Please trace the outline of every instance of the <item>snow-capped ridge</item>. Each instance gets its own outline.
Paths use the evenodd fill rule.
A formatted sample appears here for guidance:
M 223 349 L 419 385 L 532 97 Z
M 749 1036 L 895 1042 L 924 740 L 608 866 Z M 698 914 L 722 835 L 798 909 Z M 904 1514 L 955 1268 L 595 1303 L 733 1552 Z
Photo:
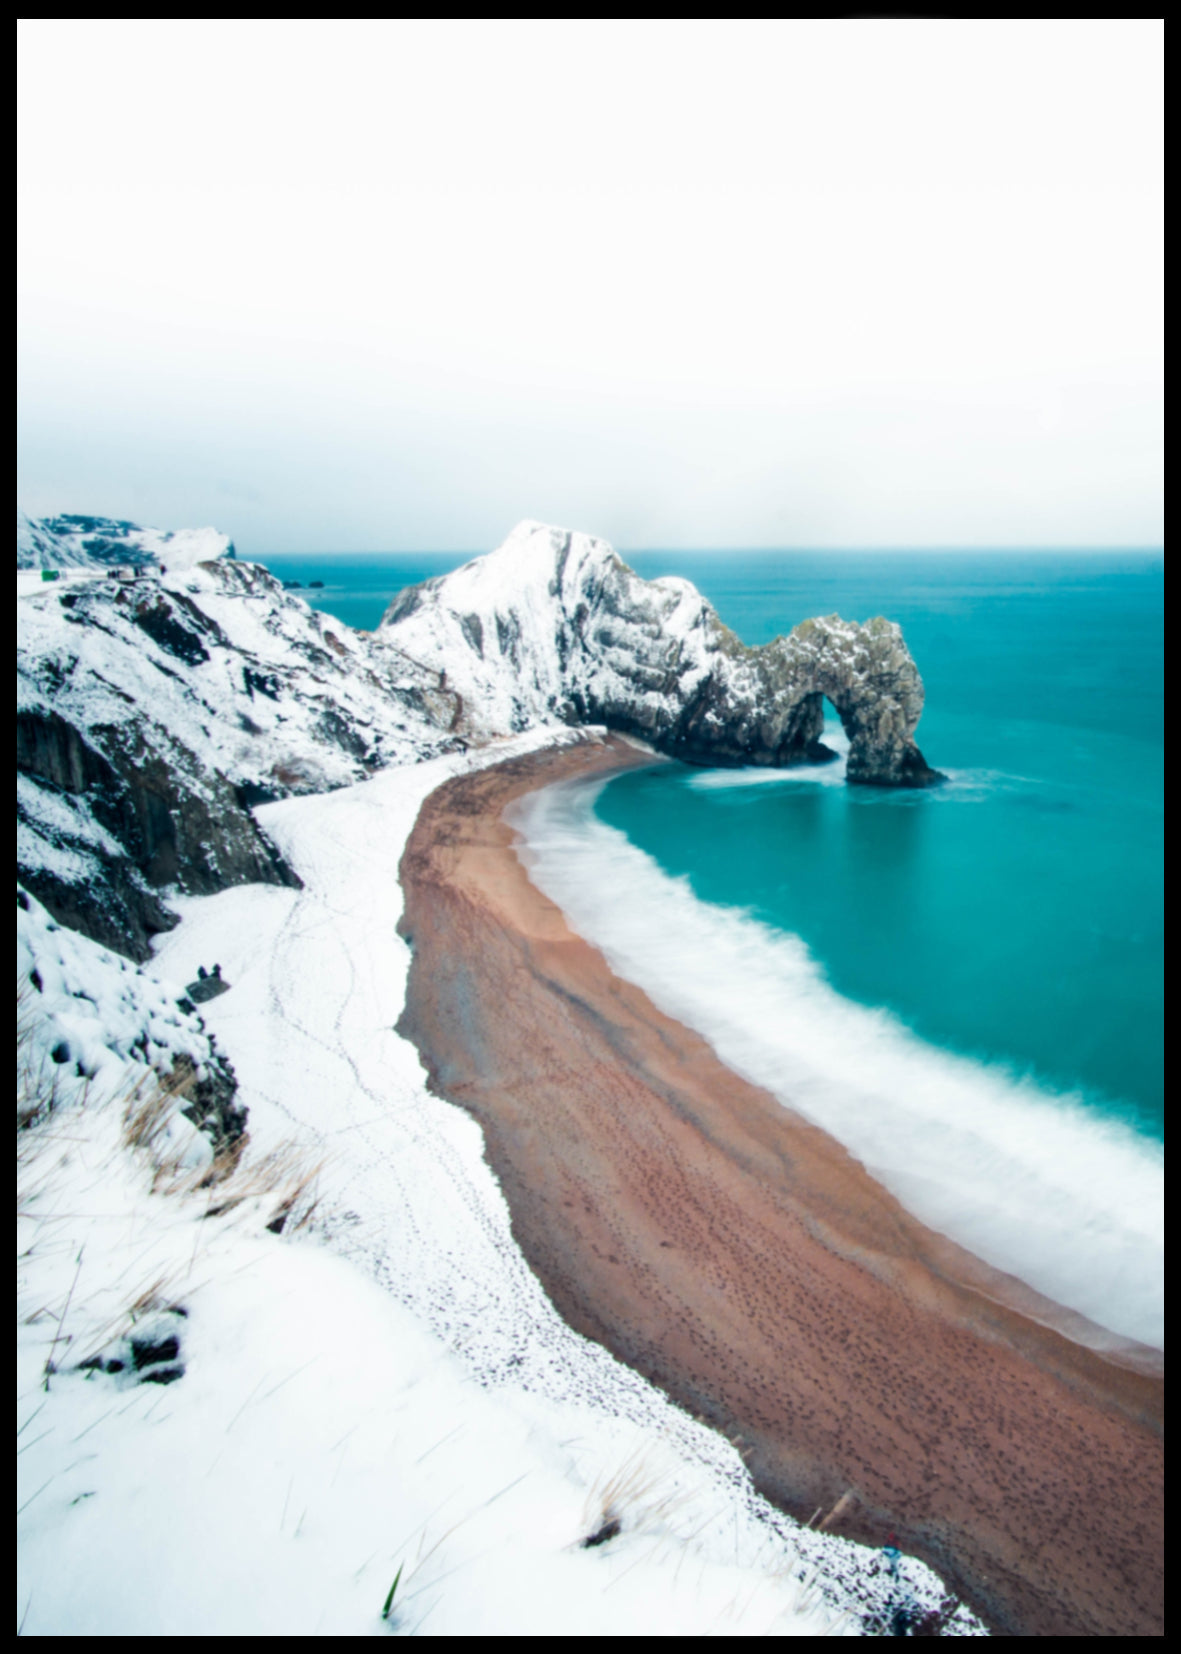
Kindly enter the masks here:
M 259 566 L 225 558 L 128 582 L 100 578 L 40 585 L 18 602 L 18 868 L 26 886 L 61 920 L 140 962 L 149 956 L 152 938 L 174 923 L 161 894 L 167 888 L 203 894 L 247 882 L 290 883 L 294 877 L 255 821 L 251 809 L 264 800 L 332 789 L 364 778 L 386 764 L 411 761 L 462 744 L 452 732 L 460 702 L 435 671 L 421 668 L 386 638 L 359 633 L 311 609 Z
M 849 735 L 849 780 L 921 786 L 936 778 L 912 740 L 923 702 L 921 680 L 895 624 L 812 620 L 760 649 L 743 645 L 688 579 L 642 580 L 601 538 L 530 521 L 519 524 L 496 551 L 397 595 L 375 633 L 359 632 L 311 608 L 258 565 L 233 560 L 227 538 L 210 529 L 167 533 L 79 515 L 18 524 L 18 554 L 50 566 L 74 556 L 92 576 L 46 583 L 26 574 L 18 614 L 18 864 L 26 887 L 64 922 L 141 962 L 173 920 L 161 892 L 208 893 L 246 882 L 290 882 L 292 875 L 251 814 L 264 801 L 347 785 L 382 768 L 536 729 L 602 724 L 678 758 L 702 765 L 779 765 L 823 761 L 823 700 L 832 701 Z M 110 579 L 103 557 L 125 562 L 136 550 L 162 565 L 134 580 Z
M 897 625 L 879 618 L 862 625 L 833 617 L 802 622 L 790 635 L 758 648 L 744 646 L 690 581 L 679 576 L 644 581 L 601 539 L 528 520 L 518 525 L 496 551 L 397 595 L 379 628 L 411 656 L 440 670 L 463 699 L 465 732 L 475 740 L 546 724 L 599 723 L 649 741 L 659 750 L 694 763 L 786 765 L 822 759 L 823 700 L 831 700 L 850 738 L 849 780 L 883 785 L 922 786 L 938 780 L 912 739 L 923 705 L 922 682 Z
M 151 566 L 175 572 L 189 569 L 200 563 L 237 555 L 230 537 L 213 527 L 169 531 L 137 525 L 128 521 L 71 513 L 36 520 L 17 510 L 17 569 L 104 569 L 122 565 Z

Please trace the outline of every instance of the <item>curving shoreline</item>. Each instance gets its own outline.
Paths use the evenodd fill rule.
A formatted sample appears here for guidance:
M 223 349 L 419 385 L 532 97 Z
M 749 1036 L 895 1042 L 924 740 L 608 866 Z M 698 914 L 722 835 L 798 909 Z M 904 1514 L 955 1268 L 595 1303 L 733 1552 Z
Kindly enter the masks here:
M 837 1143 L 725 1068 L 700 1036 L 667 1018 L 568 927 L 560 911 L 529 883 L 501 814 L 515 796 L 553 781 L 654 761 L 627 743 L 612 738 L 538 752 L 446 783 L 426 800 L 402 858 L 406 931 L 415 941 L 401 1032 L 416 1042 L 434 1088 L 478 1119 L 523 1251 L 563 1316 L 727 1434 L 740 1436 L 759 1488 L 803 1520 L 843 1503 L 832 1530 L 880 1544 L 888 1531 L 934 1567 L 998 1631 L 1021 1635 L 1161 1633 L 1161 1386 L 1159 1376 L 1121 1366 L 1044 1325 L 1044 1303 L 1017 1303 L 1016 1288 L 913 1220 Z

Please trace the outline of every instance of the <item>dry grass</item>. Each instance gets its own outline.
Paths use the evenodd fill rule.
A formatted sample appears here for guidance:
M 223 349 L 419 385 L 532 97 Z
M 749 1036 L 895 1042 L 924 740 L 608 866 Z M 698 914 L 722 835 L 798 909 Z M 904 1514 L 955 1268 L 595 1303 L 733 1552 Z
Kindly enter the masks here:
M 204 1185 L 213 1191 L 205 1216 L 213 1218 L 224 1215 L 247 1202 L 255 1202 L 267 1211 L 265 1226 L 271 1233 L 293 1233 L 306 1228 L 312 1221 L 320 1207 L 318 1180 L 324 1164 L 323 1160 L 311 1161 L 295 1143 L 284 1143 L 258 1160 L 250 1160 L 240 1153 L 223 1155 L 204 1176 Z
M 152 1083 L 146 1079 L 127 1096 L 123 1111 L 123 1143 L 128 1149 L 143 1151 L 159 1159 L 159 1143 L 167 1127 L 174 1104 L 181 1092 L 158 1082 Z
M 112 1102 L 122 1110 L 121 1137 L 123 1148 L 148 1163 L 151 1193 L 184 1197 L 201 1194 L 206 1198 L 204 1217 L 216 1218 L 251 1204 L 261 1209 L 265 1228 L 274 1233 L 294 1233 L 306 1228 L 320 1210 L 319 1179 L 324 1160 L 311 1160 L 295 1142 L 284 1143 L 258 1159 L 248 1157 L 249 1134 L 244 1133 L 231 1147 L 221 1150 L 209 1164 L 195 1171 L 184 1164 L 184 1153 L 171 1148 L 169 1126 L 176 1112 L 191 1095 L 197 1076 L 190 1066 L 165 1079 L 150 1071 Z M 66 1095 L 58 1066 L 34 1053 L 32 1034 L 37 1015 L 37 996 L 27 983 L 19 984 L 17 996 L 17 1134 L 26 1134 L 59 1111 Z M 30 1138 L 26 1145 L 18 1143 L 18 1166 L 33 1161 L 40 1146 Z M 80 1100 L 83 1107 L 91 1099 L 85 1085 Z
M 53 1332 L 45 1364 L 46 1385 L 66 1351 L 73 1366 L 80 1349 L 90 1361 L 146 1318 L 161 1312 L 183 1313 L 184 1297 L 200 1284 L 195 1270 L 209 1232 L 205 1219 L 227 1218 L 249 1230 L 288 1234 L 307 1228 L 319 1210 L 318 1180 L 322 1167 L 291 1142 L 252 1160 L 246 1135 L 214 1158 L 194 1166 L 192 1135 L 174 1130 L 175 1119 L 198 1081 L 191 1067 L 164 1078 L 144 1070 L 121 1093 L 75 1080 L 73 1069 L 43 1056 L 48 1042 L 36 1038 L 39 996 L 28 986 L 18 993 L 18 1217 L 28 1220 L 18 1244 L 18 1273 L 30 1259 L 68 1247 L 72 1220 L 94 1217 L 105 1226 L 123 1223 L 97 1200 L 98 1212 L 63 1210 L 63 1203 L 86 1205 L 85 1184 L 106 1185 L 121 1160 L 137 1169 L 136 1183 L 151 1197 L 166 1199 L 192 1239 L 154 1247 L 150 1206 L 137 1211 L 131 1225 L 149 1241 L 145 1249 L 137 1236 L 133 1257 L 80 1247 L 69 1279 L 52 1303 L 32 1303 L 19 1313 L 28 1323 L 43 1321 Z
M 678 1485 L 669 1471 L 653 1463 L 650 1447 L 639 1447 L 615 1471 L 599 1477 L 589 1491 L 582 1525 L 584 1537 L 578 1541 L 580 1548 L 594 1548 L 604 1544 L 624 1531 L 650 1531 L 664 1527 L 673 1515 L 691 1501 L 692 1495 Z

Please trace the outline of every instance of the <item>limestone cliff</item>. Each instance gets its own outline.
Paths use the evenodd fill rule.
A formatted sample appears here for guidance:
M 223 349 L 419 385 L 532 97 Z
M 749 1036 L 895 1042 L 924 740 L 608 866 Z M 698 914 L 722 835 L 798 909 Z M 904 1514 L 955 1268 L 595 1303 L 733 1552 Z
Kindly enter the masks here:
M 58 920 L 141 962 L 150 956 L 152 936 L 173 924 L 167 892 L 209 893 L 245 882 L 294 882 L 295 876 L 253 818 L 254 804 L 348 784 L 387 764 L 407 762 L 540 725 L 599 723 L 645 739 L 661 751 L 694 763 L 784 765 L 822 758 L 823 700 L 831 701 L 850 736 L 849 780 L 916 787 L 937 779 L 913 741 L 923 701 L 922 683 L 896 624 L 811 620 L 761 649 L 744 646 L 687 580 L 641 580 L 604 542 L 531 523 L 522 524 L 496 552 L 397 596 L 376 633 L 361 633 L 309 608 L 258 566 L 229 559 L 227 538 L 209 530 L 172 535 L 106 522 L 105 540 L 145 548 L 150 538 L 163 564 L 134 579 L 112 578 L 90 544 L 106 520 L 71 517 L 82 558 L 61 581 L 44 584 L 27 572 L 18 606 L 18 875 Z M 63 519 L 22 526 L 46 558 L 65 559 Z M 188 554 L 203 545 L 218 554 L 193 564 Z
M 473 741 L 543 723 L 598 723 L 649 740 L 658 750 L 690 762 L 711 765 L 785 765 L 822 758 L 823 700 L 830 700 L 851 740 L 847 778 L 856 783 L 912 787 L 938 781 L 913 739 L 923 704 L 923 684 L 897 625 L 879 617 L 863 625 L 832 617 L 801 622 L 789 635 L 757 648 L 744 646 L 687 579 L 642 580 L 599 539 L 524 522 L 496 552 L 399 594 L 382 620 L 381 632 L 417 661 L 438 669 L 464 706 L 458 729 Z
M 105 577 L 101 569 L 33 589 L 19 599 L 17 692 L 18 877 L 59 921 L 140 962 L 150 957 L 152 936 L 176 923 L 166 903 L 169 890 L 206 894 L 249 882 L 299 883 L 251 814 L 258 802 L 350 784 L 388 763 L 408 762 L 456 746 L 457 697 L 388 641 L 364 635 L 312 611 L 257 565 L 219 559 L 126 582 Z

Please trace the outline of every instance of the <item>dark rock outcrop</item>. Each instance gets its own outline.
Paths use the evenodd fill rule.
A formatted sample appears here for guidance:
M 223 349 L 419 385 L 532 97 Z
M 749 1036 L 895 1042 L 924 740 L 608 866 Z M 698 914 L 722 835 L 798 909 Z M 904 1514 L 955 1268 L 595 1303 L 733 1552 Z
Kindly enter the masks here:
M 185 1098 L 180 1112 L 210 1139 L 215 1155 L 223 1155 L 234 1150 L 244 1137 L 248 1113 L 245 1106 L 237 1102 L 237 1080 L 232 1066 L 211 1040 L 212 1055 L 199 1072 L 191 1061 L 183 1056 L 177 1058 L 169 1081 Z
M 65 853 L 22 857 L 18 842 L 18 876 L 58 920 L 141 962 L 149 957 L 151 937 L 177 922 L 156 892 L 169 885 L 191 893 L 210 894 L 239 883 L 260 882 L 298 886 L 300 882 L 222 776 L 204 769 L 178 740 L 145 719 L 135 723 L 94 726 L 84 734 L 56 712 L 40 707 L 17 712 L 17 766 L 34 786 L 18 793 L 18 817 L 34 832 L 54 817 L 53 849 Z
M 454 731 L 459 705 L 438 671 L 421 668 L 388 641 L 335 630 L 260 567 L 221 560 L 128 583 L 93 577 L 22 599 L 18 608 L 18 874 L 58 920 L 139 961 L 149 958 L 153 937 L 176 922 L 161 894 L 171 888 L 202 895 L 251 881 L 297 886 L 299 880 L 251 814 L 256 805 L 351 783 L 384 766 L 463 745 Z

